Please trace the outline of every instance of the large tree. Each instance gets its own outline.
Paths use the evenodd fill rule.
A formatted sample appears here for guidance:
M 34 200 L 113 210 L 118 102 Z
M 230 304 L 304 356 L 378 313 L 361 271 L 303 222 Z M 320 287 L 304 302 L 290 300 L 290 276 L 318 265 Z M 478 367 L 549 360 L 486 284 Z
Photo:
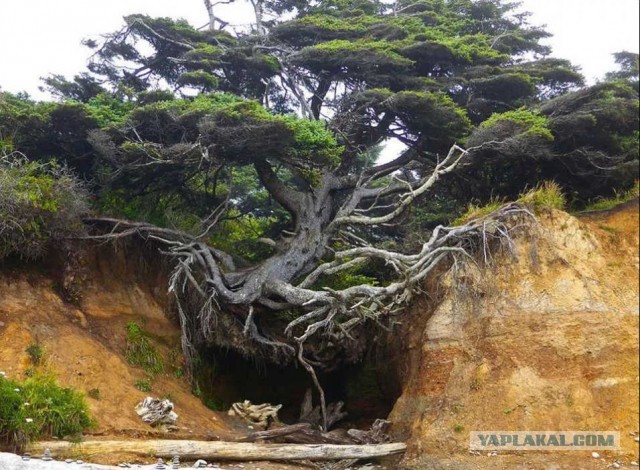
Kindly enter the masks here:
M 516 5 L 499 0 L 412 0 L 389 2 L 370 0 L 334 0 L 309 2 L 252 0 L 257 19 L 252 29 L 235 33 L 216 10 L 216 2 L 205 1 L 210 22 L 199 30 L 182 21 L 138 15 L 129 16 L 123 29 L 86 44 L 95 49 L 89 71 L 70 82 L 54 76 L 47 83 L 60 94 L 86 101 L 97 124 L 88 138 L 111 178 L 101 195 L 103 201 L 135 214 L 136 203 L 147 208 L 146 222 L 103 217 L 92 221 L 112 238 L 138 234 L 156 243 L 176 261 L 170 289 L 177 294 L 185 355 L 192 356 L 198 344 L 211 343 L 236 348 L 248 354 L 266 353 L 281 359 L 296 359 L 316 378 L 314 368 L 335 366 L 339 360 L 358 360 L 368 331 L 363 325 L 400 311 L 428 273 L 450 254 L 465 254 L 477 235 L 508 236 L 508 218 L 527 210 L 510 204 L 494 214 L 493 222 L 475 221 L 456 227 L 437 226 L 414 255 L 375 246 L 388 238 L 389 225 L 397 222 L 417 200 L 435 192 L 457 196 L 473 187 L 490 195 L 494 186 L 508 194 L 538 180 L 540 159 L 565 166 L 564 155 L 579 159 L 581 148 L 591 151 L 578 168 L 600 164 L 599 144 L 625 154 L 613 163 L 638 160 L 631 145 L 591 131 L 569 139 L 562 126 L 581 129 L 580 116 L 595 125 L 599 119 L 625 123 L 624 137 L 638 127 L 628 110 L 637 105 L 637 92 L 624 83 L 603 86 L 592 92 L 573 91 L 583 83 L 580 74 L 566 61 L 548 58 L 549 49 L 539 42 L 549 34 L 528 24 Z M 402 152 L 377 164 L 380 146 L 393 140 L 402 144 Z M 623 113 L 603 113 L 594 103 L 606 104 L 606 100 L 624 104 Z M 472 184 L 451 177 L 460 170 Z M 248 237 L 233 239 L 240 226 Z M 102 90 L 108 90 L 120 99 L 108 98 Z M 253 243 L 249 249 L 241 249 L 247 238 Z

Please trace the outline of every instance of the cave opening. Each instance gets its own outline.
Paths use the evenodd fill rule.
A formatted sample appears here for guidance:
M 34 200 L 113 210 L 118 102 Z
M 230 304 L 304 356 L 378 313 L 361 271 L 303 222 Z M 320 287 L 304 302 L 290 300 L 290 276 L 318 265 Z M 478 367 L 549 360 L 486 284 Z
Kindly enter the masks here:
M 234 403 L 248 400 L 255 404 L 269 403 L 273 405 L 283 405 L 278 416 L 284 424 L 294 424 L 298 422 L 301 407 L 306 391 L 311 388 L 314 392 L 314 406 L 318 404 L 318 398 L 308 373 L 299 364 L 278 365 L 262 360 L 250 359 L 232 350 L 210 347 L 200 352 L 201 362 L 197 375 L 197 383 L 201 398 L 208 407 L 217 411 L 226 411 Z M 401 392 L 401 385 L 398 377 L 390 371 L 387 363 L 376 358 L 374 354 L 368 354 L 361 363 L 339 367 L 330 372 L 318 372 L 318 377 L 324 389 L 327 403 L 343 401 L 347 417 L 335 426 L 339 428 L 344 427 L 367 428 L 378 418 L 386 419 Z

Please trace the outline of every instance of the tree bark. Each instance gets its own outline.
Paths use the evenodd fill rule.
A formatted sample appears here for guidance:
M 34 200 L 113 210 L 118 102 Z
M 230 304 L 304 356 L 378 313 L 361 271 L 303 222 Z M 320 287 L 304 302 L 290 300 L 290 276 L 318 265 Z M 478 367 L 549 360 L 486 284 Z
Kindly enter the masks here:
M 42 453 L 46 448 L 50 449 L 55 457 L 70 452 L 81 452 L 88 455 L 119 453 L 127 453 L 145 457 L 151 456 L 163 458 L 171 458 L 177 454 L 182 459 L 201 459 L 242 461 L 261 460 L 322 460 L 367 459 L 405 453 L 406 443 L 394 443 L 371 445 L 343 445 L 321 444 L 306 445 L 294 444 L 264 444 L 210 441 L 166 440 L 146 440 L 144 441 L 87 441 L 79 444 L 55 441 L 35 443 L 30 449 L 32 454 Z

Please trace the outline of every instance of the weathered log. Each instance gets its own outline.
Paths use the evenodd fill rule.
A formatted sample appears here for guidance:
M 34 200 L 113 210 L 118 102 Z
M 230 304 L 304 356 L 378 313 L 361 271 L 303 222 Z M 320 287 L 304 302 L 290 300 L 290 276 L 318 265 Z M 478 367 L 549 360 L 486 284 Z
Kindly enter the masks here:
M 322 432 L 318 426 L 314 426 L 308 423 L 300 423 L 292 425 L 281 425 L 265 431 L 254 432 L 239 441 L 244 442 L 269 441 L 281 443 L 310 444 L 339 444 L 343 445 L 364 444 L 382 444 L 391 440 L 387 432 L 391 423 L 387 420 L 377 419 L 368 431 L 356 429 L 338 429 L 327 432 Z
M 292 444 L 265 444 L 211 441 L 169 440 L 106 441 L 87 441 L 80 443 L 53 441 L 34 443 L 31 447 L 32 454 L 42 452 L 48 447 L 54 455 L 80 452 L 89 456 L 102 454 L 125 453 L 146 457 L 172 458 L 175 454 L 184 459 L 234 460 L 239 461 L 264 460 L 323 460 L 366 459 L 387 456 L 402 453 L 406 450 L 406 443 L 392 443 L 372 445 Z
M 324 420 L 323 418 L 321 404 L 313 408 L 312 399 L 312 390 L 307 388 L 301 407 L 299 422 L 308 423 L 317 426 L 322 425 Z M 344 404 L 341 400 L 337 402 L 326 404 L 326 429 L 329 430 L 338 422 L 345 418 L 348 414 L 343 410 Z
M 299 423 L 294 425 L 287 425 L 273 428 L 267 431 L 255 432 L 240 440 L 243 442 L 270 441 L 280 443 L 303 444 L 325 444 L 348 445 L 358 444 L 359 443 L 347 436 L 346 430 L 337 430 L 326 433 L 308 423 Z
M 369 431 L 364 431 L 356 429 L 348 429 L 347 434 L 356 444 L 378 444 L 390 441 L 390 437 L 387 433 L 391 423 L 389 421 L 381 419 L 376 419 Z

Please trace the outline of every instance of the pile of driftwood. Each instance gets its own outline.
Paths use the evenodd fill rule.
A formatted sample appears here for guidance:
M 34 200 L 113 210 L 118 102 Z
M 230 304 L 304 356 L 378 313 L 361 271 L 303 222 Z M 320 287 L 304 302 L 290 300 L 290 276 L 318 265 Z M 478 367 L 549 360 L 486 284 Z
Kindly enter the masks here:
M 376 420 L 369 430 L 349 429 L 330 429 L 346 416 L 343 402 L 330 403 L 326 408 L 327 432 L 321 428 L 322 414 L 320 408 L 312 406 L 312 392 L 308 390 L 303 401 L 298 424 L 286 425 L 279 421 L 278 415 L 281 405 L 259 404 L 255 405 L 248 401 L 233 404 L 228 413 L 249 423 L 250 433 L 236 442 L 171 440 L 121 441 L 88 441 L 78 444 L 63 442 L 42 442 L 34 445 L 32 450 L 38 451 L 48 447 L 57 454 L 63 454 L 72 450 L 90 454 L 122 453 L 169 458 L 178 455 L 183 459 L 202 459 L 247 461 L 274 460 L 339 461 L 331 468 L 343 468 L 358 460 L 382 457 L 402 453 L 407 449 L 405 443 L 391 443 L 387 433 L 390 422 L 380 419 Z
M 229 411 L 230 415 L 240 417 L 250 424 L 252 428 L 261 430 L 250 433 L 241 442 L 267 442 L 309 444 L 333 444 L 342 445 L 365 444 L 379 444 L 391 441 L 387 433 L 390 422 L 380 419 L 376 420 L 369 430 L 349 429 L 340 429 L 330 430 L 338 422 L 345 418 L 347 414 L 344 410 L 344 403 L 340 401 L 328 404 L 326 410 L 327 432 L 321 429 L 322 414 L 319 406 L 313 407 L 312 400 L 312 392 L 309 388 L 306 393 L 302 404 L 298 424 L 284 425 L 279 421 L 277 414 L 282 405 L 261 404 L 255 405 L 248 401 L 233 404 Z

